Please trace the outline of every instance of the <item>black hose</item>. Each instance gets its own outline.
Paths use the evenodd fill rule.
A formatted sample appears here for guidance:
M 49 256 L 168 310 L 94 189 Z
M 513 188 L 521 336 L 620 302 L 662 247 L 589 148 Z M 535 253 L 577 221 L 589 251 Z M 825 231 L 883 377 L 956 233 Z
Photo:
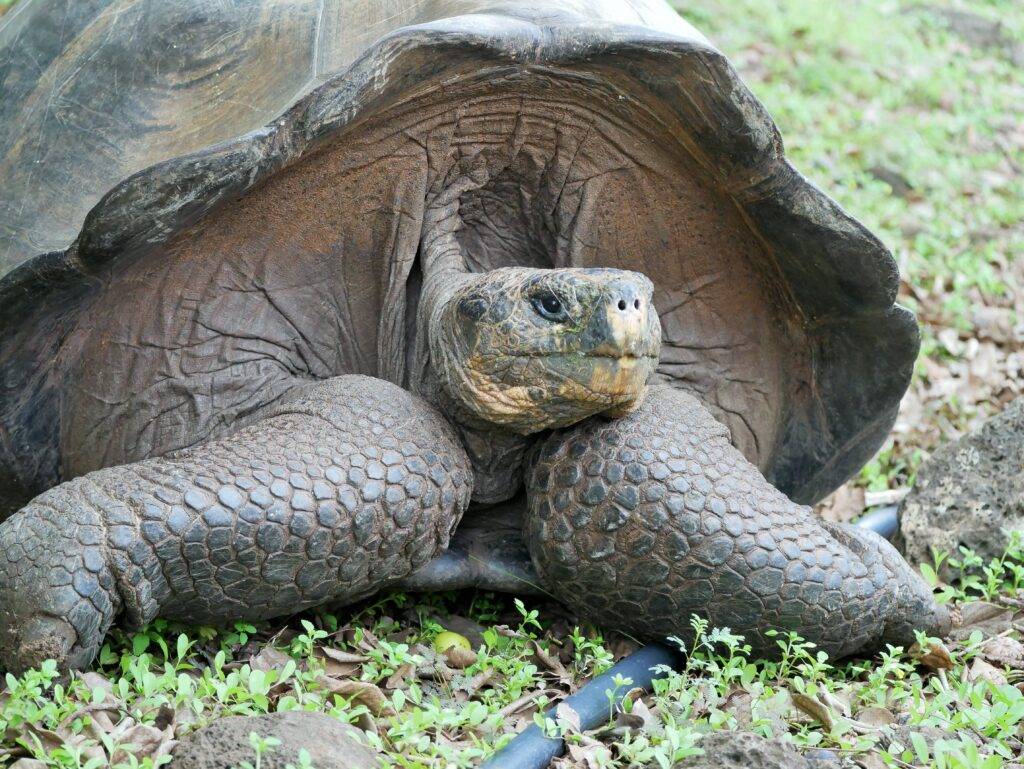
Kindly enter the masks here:
M 638 687 L 648 690 L 653 680 L 665 674 L 652 669 L 663 665 L 676 670 L 681 660 L 679 653 L 666 646 L 655 643 L 644 647 L 623 659 L 609 670 L 586 684 L 573 695 L 565 699 L 562 704 L 578 713 L 581 730 L 593 729 L 609 721 L 613 704 L 618 704 L 627 691 Z M 519 734 L 500 751 L 482 765 L 480 769 L 543 769 L 565 749 L 562 737 L 547 737 L 535 723 Z M 631 684 L 616 687 L 614 679 L 619 676 L 630 679 Z M 553 708 L 546 715 L 554 720 L 556 714 Z

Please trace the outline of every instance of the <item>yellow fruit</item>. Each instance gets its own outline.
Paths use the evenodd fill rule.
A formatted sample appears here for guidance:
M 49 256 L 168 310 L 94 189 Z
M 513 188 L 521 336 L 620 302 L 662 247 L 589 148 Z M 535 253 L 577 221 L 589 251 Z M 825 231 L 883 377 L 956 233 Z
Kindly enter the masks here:
M 450 631 L 442 631 L 435 639 L 433 645 L 434 650 L 439 653 L 443 653 L 450 649 L 455 648 L 467 650 L 471 650 L 471 645 L 468 639 L 460 634 Z

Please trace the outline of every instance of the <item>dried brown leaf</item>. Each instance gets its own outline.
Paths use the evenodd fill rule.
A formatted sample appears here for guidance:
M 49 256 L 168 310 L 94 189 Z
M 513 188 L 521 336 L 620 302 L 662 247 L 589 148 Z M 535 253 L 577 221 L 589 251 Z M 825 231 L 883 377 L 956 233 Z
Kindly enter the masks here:
M 398 668 L 385 682 L 384 687 L 389 690 L 404 688 L 416 672 L 416 667 L 411 663 L 405 663 Z
M 642 693 L 641 689 L 636 689 L 627 694 L 623 701 L 631 701 L 630 712 L 626 712 L 620 707 L 616 713 L 615 726 L 640 730 L 652 728 L 656 722 L 647 706 L 637 694 L 630 700 L 630 696 L 635 692 Z
M 449 682 L 453 681 L 456 674 L 448 665 L 444 657 L 438 655 L 428 661 L 428 663 L 421 666 L 416 670 L 417 677 L 422 680 L 431 680 Z
M 153 757 L 166 742 L 172 741 L 172 736 L 167 732 L 145 724 L 136 724 L 120 736 L 118 747 L 110 757 L 111 763 L 127 762 L 130 754 L 141 760 L 147 757 Z
M 633 653 L 641 647 L 635 640 L 621 636 L 616 636 L 609 641 L 606 645 L 608 649 L 612 654 L 615 660 L 619 660 Z
M 474 664 L 477 660 L 477 654 L 472 650 L 454 646 L 445 650 L 444 657 L 448 665 L 452 668 L 458 670 L 463 670 Z
M 496 674 L 496 669 L 489 667 L 470 678 L 465 680 L 465 683 L 457 688 L 461 691 L 466 693 L 470 698 L 474 695 L 492 680 Z
M 984 680 L 996 686 L 1001 686 L 1007 684 L 1007 679 L 1004 673 L 980 657 L 976 657 L 973 661 L 970 667 L 966 672 L 966 677 L 970 682 L 975 682 Z
M 370 630 L 365 628 L 361 628 L 361 632 L 357 634 L 353 631 L 353 645 L 366 651 L 374 651 L 380 646 L 380 642 L 376 635 Z M 381 618 L 380 622 L 384 623 L 384 618 Z
M 888 769 L 888 766 L 879 754 L 873 752 L 858 755 L 854 757 L 855 763 L 863 769 Z
M 249 659 L 249 664 L 251 669 L 267 672 L 273 670 L 280 670 L 292 659 L 289 655 L 269 645 L 262 648 L 259 653 Z
M 555 674 L 558 678 L 560 682 L 567 685 L 572 683 L 572 677 L 567 670 L 557 655 L 551 653 L 545 649 L 536 641 L 532 641 L 532 646 L 534 651 L 534 655 L 544 668 Z
M 633 713 L 627 713 L 623 711 L 616 712 L 615 722 L 615 726 L 622 728 L 638 730 L 643 728 L 645 724 L 643 719 L 640 715 Z
M 369 660 L 367 656 L 348 652 L 330 647 L 319 647 L 315 650 L 315 654 L 324 664 L 326 674 L 331 677 L 344 678 L 354 675 L 360 670 L 361 666 Z
M 920 663 L 925 666 L 933 670 L 953 670 L 953 662 L 949 650 L 943 642 L 939 641 L 934 641 L 929 644 L 928 649 L 923 649 L 916 643 L 911 649 L 911 653 L 917 656 Z
M 740 730 L 745 730 L 751 726 L 753 719 L 752 708 L 753 696 L 746 690 L 742 688 L 736 688 L 726 696 L 722 709 L 733 713 L 737 721 L 737 725 Z
M 195 723 L 198 719 L 197 715 L 187 702 L 182 702 L 174 709 L 173 725 L 176 732 L 189 725 Z
M 517 639 L 521 639 L 523 638 L 522 634 L 506 625 L 495 625 L 492 629 L 499 635 L 510 638 Z
M 831 693 L 826 688 L 819 692 L 819 699 L 831 710 L 842 716 L 849 718 L 852 712 L 849 700 L 849 694 L 842 692 Z
M 98 744 L 87 744 L 89 741 L 86 736 L 79 734 L 74 735 L 66 734 L 64 742 L 66 746 L 80 753 L 85 762 L 93 760 L 106 761 L 107 757 L 105 750 Z
M 817 506 L 816 511 L 823 519 L 838 522 L 848 522 L 860 515 L 865 510 L 865 493 L 863 488 L 854 486 L 848 483 L 838 489 Z
M 58 732 L 63 733 L 75 720 L 87 715 L 96 720 L 111 722 L 107 714 L 116 714 L 120 713 L 123 707 L 119 700 L 110 699 L 109 701 L 105 700 L 101 703 L 91 704 L 80 707 L 68 715 L 63 719 L 58 727 Z
M 108 712 L 104 711 L 95 711 L 90 716 L 90 720 L 85 728 L 95 739 L 100 740 L 106 735 L 114 734 L 116 728 Z
M 600 767 L 608 766 L 611 758 L 611 751 L 601 743 L 595 740 L 587 740 L 582 744 L 573 743 L 567 746 L 568 755 L 575 766 L 584 769 L 600 769 Z
M 578 712 L 573 708 L 564 702 L 557 704 L 555 711 L 555 719 L 563 731 L 578 733 L 581 731 L 581 718 Z
M 322 675 L 317 678 L 317 682 L 330 692 L 363 704 L 376 716 L 387 715 L 394 715 L 394 710 L 390 702 L 381 689 L 373 683 L 348 679 L 337 679 Z
M 872 727 L 878 728 L 895 723 L 896 719 L 893 713 L 888 708 L 877 706 L 871 706 L 858 711 L 856 715 L 856 720 L 862 724 Z
M 23 736 L 30 745 L 41 747 L 47 754 L 60 747 L 64 744 L 65 740 L 61 735 L 54 731 L 27 722 L 22 728 L 21 736 Z
M 114 689 L 113 683 L 104 676 L 95 672 L 91 671 L 84 673 L 76 673 L 76 675 L 88 688 L 90 692 L 99 689 L 103 691 L 107 697 L 113 699 Z
M 530 692 L 528 692 L 502 708 L 498 713 L 503 717 L 518 713 L 528 707 L 535 706 L 537 700 L 544 696 L 559 693 L 555 690 L 544 689 L 540 689 Z

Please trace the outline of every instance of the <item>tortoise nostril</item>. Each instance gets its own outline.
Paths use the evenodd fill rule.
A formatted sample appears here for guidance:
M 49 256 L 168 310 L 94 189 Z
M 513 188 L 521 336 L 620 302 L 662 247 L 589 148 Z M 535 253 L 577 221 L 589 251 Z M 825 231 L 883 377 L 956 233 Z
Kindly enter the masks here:
M 641 304 L 639 299 L 635 299 L 633 303 L 634 308 L 636 309 L 640 309 L 640 304 Z
M 625 300 L 621 299 L 618 302 L 618 308 L 621 312 L 621 310 L 625 310 L 627 305 Z

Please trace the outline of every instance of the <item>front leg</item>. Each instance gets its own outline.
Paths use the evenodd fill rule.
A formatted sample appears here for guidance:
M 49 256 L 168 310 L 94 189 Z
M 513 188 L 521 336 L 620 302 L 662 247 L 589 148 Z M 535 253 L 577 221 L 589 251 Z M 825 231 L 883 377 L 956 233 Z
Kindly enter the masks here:
M 652 389 L 642 406 L 630 416 L 612 421 L 595 419 L 552 435 L 538 449 L 528 479 L 529 512 L 525 535 L 542 582 L 563 601 L 602 625 L 648 638 L 691 635 L 690 618 L 694 613 L 743 635 L 758 653 L 778 651 L 768 630 L 795 631 L 836 658 L 885 642 L 906 645 L 914 641 L 914 628 L 937 634 L 948 628 L 948 613 L 933 602 L 930 589 L 889 544 L 873 533 L 819 519 L 807 507 L 796 505 L 775 488 L 729 443 L 727 431 L 692 395 L 666 387 Z
M 160 616 L 207 624 L 284 615 L 329 601 L 352 602 L 406 576 L 444 549 L 469 500 L 473 484 L 469 461 L 447 421 L 421 399 L 387 382 L 360 376 L 347 376 L 308 385 L 257 421 L 223 438 L 169 456 L 87 474 L 42 494 L 0 526 L 0 658 L 8 669 L 18 671 L 52 657 L 65 667 L 83 667 L 92 660 L 113 620 L 122 612 L 134 627 Z

